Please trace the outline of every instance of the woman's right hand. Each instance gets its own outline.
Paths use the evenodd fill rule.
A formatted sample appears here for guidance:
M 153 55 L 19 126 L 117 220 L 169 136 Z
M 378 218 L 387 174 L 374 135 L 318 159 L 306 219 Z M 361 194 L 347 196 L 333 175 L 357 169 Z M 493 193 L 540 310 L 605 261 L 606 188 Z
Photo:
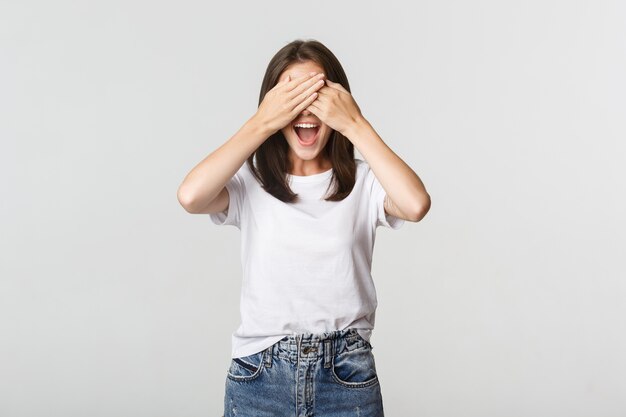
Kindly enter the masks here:
M 294 119 L 318 97 L 316 91 L 324 85 L 324 74 L 309 73 L 292 79 L 288 77 L 278 83 L 266 93 L 254 117 L 264 126 L 269 130 L 269 137 L 284 127 Z

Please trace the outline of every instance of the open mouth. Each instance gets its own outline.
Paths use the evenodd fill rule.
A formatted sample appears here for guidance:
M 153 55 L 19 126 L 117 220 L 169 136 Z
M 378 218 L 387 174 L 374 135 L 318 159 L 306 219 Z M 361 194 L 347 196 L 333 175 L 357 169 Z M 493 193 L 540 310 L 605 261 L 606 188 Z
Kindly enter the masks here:
M 310 146 L 314 144 L 317 140 L 320 129 L 320 125 L 316 124 L 304 123 L 299 123 L 292 126 L 299 140 L 299 143 L 303 146 Z

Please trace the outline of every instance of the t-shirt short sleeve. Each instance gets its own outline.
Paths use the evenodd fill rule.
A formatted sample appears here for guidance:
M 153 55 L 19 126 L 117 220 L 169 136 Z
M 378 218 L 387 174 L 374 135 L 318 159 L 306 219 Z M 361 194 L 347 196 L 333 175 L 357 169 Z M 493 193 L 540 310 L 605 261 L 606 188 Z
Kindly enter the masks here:
M 241 224 L 242 208 L 244 207 L 245 191 L 245 185 L 242 171 L 243 167 L 229 179 L 225 185 L 225 187 L 228 191 L 229 199 L 229 205 L 225 211 L 214 213 L 210 213 L 209 215 L 214 224 L 221 225 L 232 225 L 240 229 L 241 229 Z
M 369 165 L 366 165 L 366 169 L 365 184 L 370 193 L 370 213 L 374 223 L 374 227 L 382 226 L 394 229 L 398 229 L 404 225 L 405 220 L 397 217 L 390 214 L 386 214 L 384 207 L 384 201 L 386 194 L 385 190 L 374 174 Z

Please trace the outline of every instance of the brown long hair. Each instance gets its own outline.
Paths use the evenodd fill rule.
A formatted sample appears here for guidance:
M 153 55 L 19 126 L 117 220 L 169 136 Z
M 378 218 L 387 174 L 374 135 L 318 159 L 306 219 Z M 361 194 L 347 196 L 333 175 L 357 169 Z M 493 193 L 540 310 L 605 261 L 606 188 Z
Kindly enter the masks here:
M 323 68 L 326 78 L 341 85 L 350 93 L 350 88 L 345 72 L 335 55 L 319 41 L 297 39 L 287 44 L 278 51 L 269 62 L 262 84 L 259 99 L 259 106 L 267 92 L 276 85 L 281 73 L 291 64 L 310 60 L 315 62 Z M 293 202 L 299 197 L 289 187 L 286 175 L 291 168 L 288 153 L 289 144 L 280 129 L 256 149 L 247 160 L 248 165 L 251 171 L 267 192 L 284 202 Z M 337 131 L 332 130 L 328 142 L 321 152 L 332 162 L 333 174 L 328 188 L 334 187 L 333 193 L 324 199 L 328 201 L 340 201 L 350 194 L 355 184 L 356 172 L 356 166 L 353 143 Z M 256 167 L 253 163 L 256 156 Z

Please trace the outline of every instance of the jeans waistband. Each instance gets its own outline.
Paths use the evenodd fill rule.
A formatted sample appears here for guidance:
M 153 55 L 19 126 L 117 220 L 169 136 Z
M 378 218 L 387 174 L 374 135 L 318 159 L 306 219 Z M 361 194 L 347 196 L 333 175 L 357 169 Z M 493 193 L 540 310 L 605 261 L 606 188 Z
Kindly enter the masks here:
M 347 350 L 353 350 L 364 346 L 371 347 L 369 343 L 363 339 L 355 328 L 349 328 L 347 329 L 317 333 L 302 333 L 289 335 L 285 337 L 266 349 L 265 356 L 266 365 L 271 366 L 272 357 L 286 359 L 295 362 L 301 360 L 306 360 L 311 361 L 320 358 L 324 358 L 325 366 L 329 366 L 330 360 L 332 357 Z

